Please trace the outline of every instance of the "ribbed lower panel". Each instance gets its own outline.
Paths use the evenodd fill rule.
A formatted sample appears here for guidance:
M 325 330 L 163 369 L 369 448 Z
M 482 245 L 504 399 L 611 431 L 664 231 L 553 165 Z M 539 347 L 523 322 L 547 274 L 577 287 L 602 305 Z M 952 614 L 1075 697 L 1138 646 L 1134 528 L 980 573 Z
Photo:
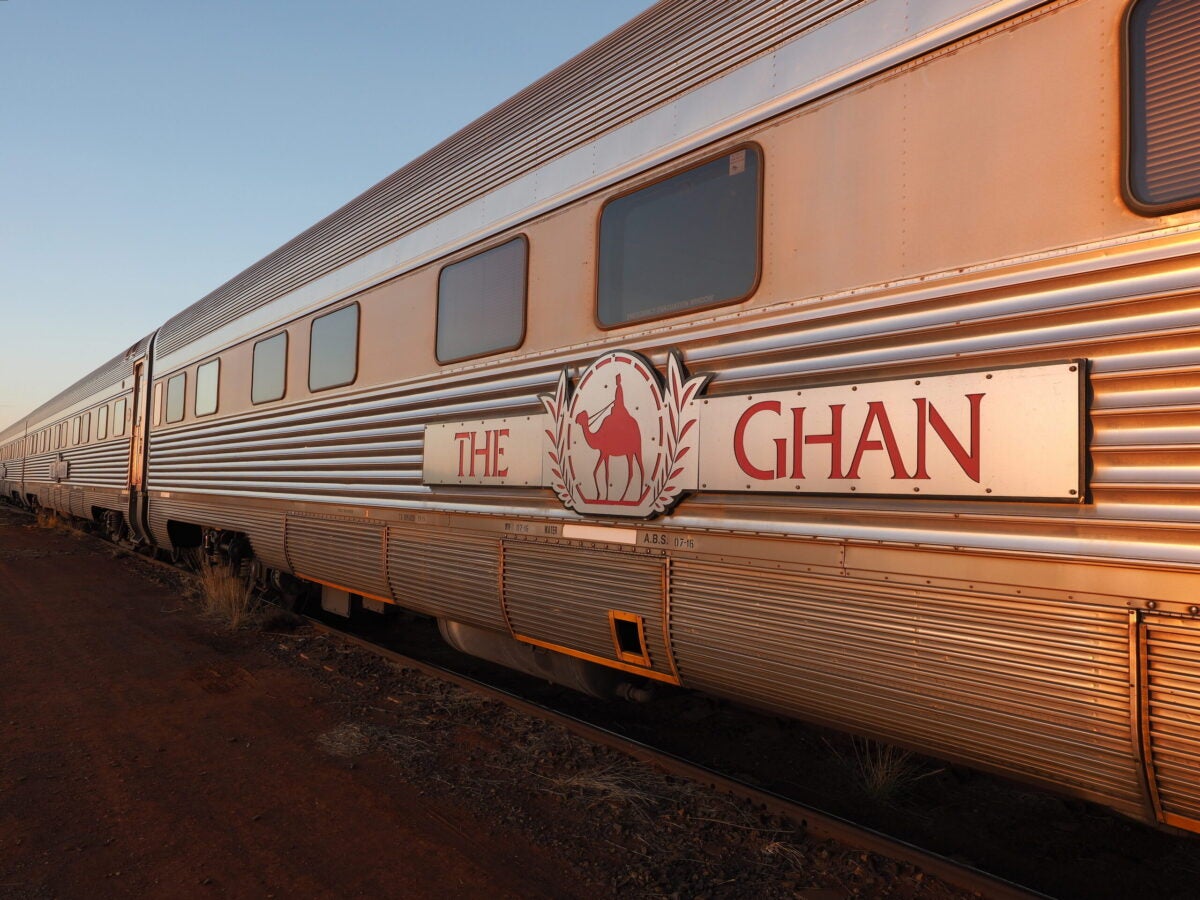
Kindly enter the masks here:
M 927 588 L 742 565 L 676 560 L 671 567 L 671 636 L 683 685 L 751 702 L 789 715 L 818 720 L 990 768 L 1058 783 L 1135 815 L 1145 814 L 1131 741 L 1128 617 L 1121 609 L 1064 605 L 1027 596 L 1003 596 Z
M 273 568 L 286 570 L 290 567 L 283 548 L 283 513 L 269 510 L 224 506 L 173 498 L 167 499 L 151 497 L 149 505 L 149 523 L 155 542 L 164 547 L 171 548 L 167 524 L 168 520 L 183 522 L 214 528 L 236 531 L 247 535 L 255 555 L 263 564 Z
M 663 619 L 666 560 L 627 553 L 544 544 L 505 541 L 503 570 L 505 606 L 514 633 L 608 660 L 618 661 L 609 614 L 614 610 L 642 616 L 651 670 L 667 675 L 674 674 L 664 640 Z
M 1170 821 L 1177 816 L 1186 819 L 1188 823 L 1172 822 L 1200 830 L 1200 676 L 1200 622 L 1184 620 L 1163 620 L 1145 625 L 1147 729 L 1151 766 L 1164 816 Z
M 290 514 L 286 517 L 285 539 L 286 553 L 295 573 L 355 591 L 379 597 L 391 597 L 387 578 L 384 540 L 385 528 L 381 523 L 317 516 Z
M 500 631 L 507 630 L 500 606 L 499 592 L 500 542 L 495 538 L 451 533 L 443 529 L 420 529 L 390 525 L 387 538 L 388 574 L 394 599 L 402 606 L 431 615 Z

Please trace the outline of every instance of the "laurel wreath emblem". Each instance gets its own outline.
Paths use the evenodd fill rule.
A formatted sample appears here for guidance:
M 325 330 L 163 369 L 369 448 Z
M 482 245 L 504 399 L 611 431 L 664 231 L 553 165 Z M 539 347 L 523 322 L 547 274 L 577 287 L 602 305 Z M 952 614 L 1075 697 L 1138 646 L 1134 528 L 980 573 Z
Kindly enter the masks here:
M 679 354 L 672 352 L 668 357 L 665 389 L 655 378 L 650 383 L 663 417 L 663 447 L 647 482 L 653 499 L 645 515 L 665 512 L 677 501 L 684 488 L 677 480 L 686 471 L 688 464 L 682 461 L 696 450 L 698 416 L 691 403 L 709 379 L 708 374 L 687 378 Z M 578 510 L 588 502 L 579 493 L 570 465 L 569 427 L 570 423 L 568 412 L 571 396 L 570 380 L 565 369 L 560 373 L 554 395 L 542 395 L 540 399 L 552 420 L 552 427 L 545 432 L 551 443 L 548 452 L 553 489 L 564 506 Z M 628 355 L 620 350 L 605 356 Z

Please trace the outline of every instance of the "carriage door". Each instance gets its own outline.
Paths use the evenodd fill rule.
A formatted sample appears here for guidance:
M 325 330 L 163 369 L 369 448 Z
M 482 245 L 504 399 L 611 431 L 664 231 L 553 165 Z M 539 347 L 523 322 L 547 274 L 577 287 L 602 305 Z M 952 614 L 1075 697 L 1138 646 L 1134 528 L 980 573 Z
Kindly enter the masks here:
M 143 395 L 145 366 L 145 358 L 134 363 L 133 378 L 133 415 L 131 453 L 129 476 L 129 488 L 131 495 L 135 492 L 143 489 L 145 453 L 145 423 Z
M 1159 821 L 1189 830 L 1200 830 L 1200 674 L 1200 620 L 1193 615 L 1189 617 L 1143 613 L 1139 631 L 1141 714 L 1142 739 L 1151 796 Z

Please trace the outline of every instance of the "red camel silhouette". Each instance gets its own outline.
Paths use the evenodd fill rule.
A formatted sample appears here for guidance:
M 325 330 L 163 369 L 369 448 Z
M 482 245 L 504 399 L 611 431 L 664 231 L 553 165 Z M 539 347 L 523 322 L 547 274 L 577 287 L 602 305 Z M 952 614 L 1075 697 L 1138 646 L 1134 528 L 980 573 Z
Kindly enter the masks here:
M 642 459 L 642 441 L 640 427 L 625 405 L 621 376 L 617 374 L 615 396 L 609 414 L 594 431 L 589 431 L 589 413 L 581 410 L 574 421 L 582 427 L 585 440 L 590 447 L 598 451 L 600 455 L 593 472 L 597 502 L 601 498 L 596 474 L 603 463 L 606 477 L 604 500 L 609 500 L 609 466 L 611 457 L 625 457 L 629 470 L 627 482 L 618 502 L 624 501 L 632 481 L 633 461 L 637 462 L 640 477 L 639 485 L 646 479 Z

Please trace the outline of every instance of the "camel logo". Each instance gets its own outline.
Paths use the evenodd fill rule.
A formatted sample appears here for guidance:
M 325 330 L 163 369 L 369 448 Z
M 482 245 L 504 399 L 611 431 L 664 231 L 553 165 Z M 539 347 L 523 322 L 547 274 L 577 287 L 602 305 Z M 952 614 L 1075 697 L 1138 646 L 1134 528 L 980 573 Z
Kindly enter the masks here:
M 646 517 L 667 511 L 697 479 L 698 457 L 696 446 L 698 418 L 690 404 L 708 380 L 708 376 L 686 377 L 677 354 L 669 355 L 665 385 L 653 365 L 638 353 L 614 350 L 596 359 L 582 374 L 573 393 L 566 370 L 561 373 L 554 396 L 540 397 L 551 418 L 548 453 L 553 487 L 563 504 L 582 513 Z

